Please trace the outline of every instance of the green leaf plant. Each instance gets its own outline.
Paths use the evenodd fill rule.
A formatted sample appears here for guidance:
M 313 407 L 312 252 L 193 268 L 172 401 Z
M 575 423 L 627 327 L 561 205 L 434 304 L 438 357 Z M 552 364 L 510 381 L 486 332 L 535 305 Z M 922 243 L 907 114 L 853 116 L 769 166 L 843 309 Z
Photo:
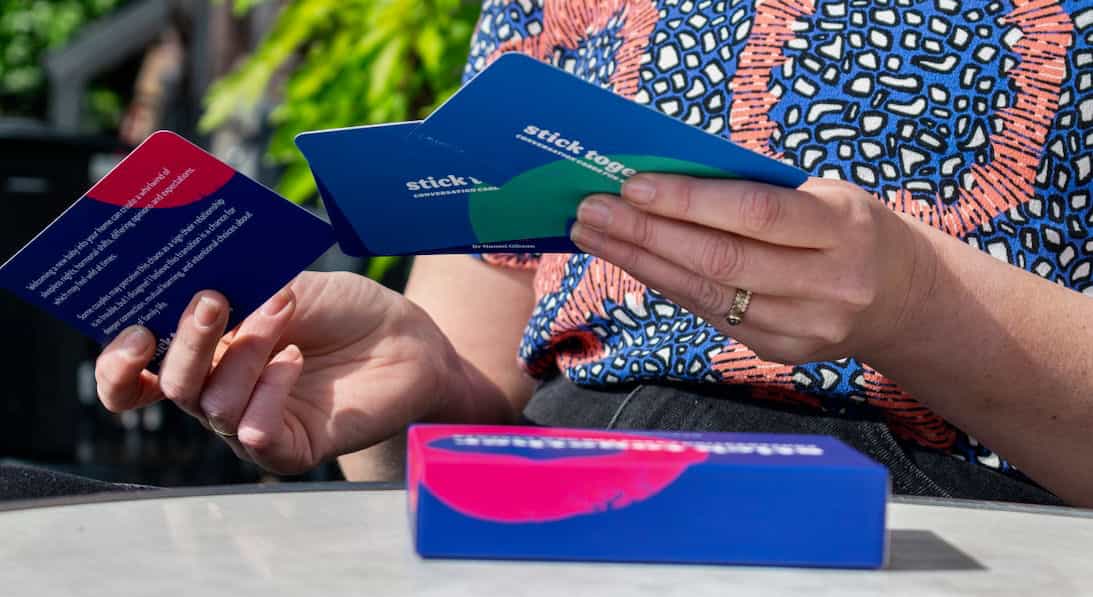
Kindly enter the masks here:
M 278 103 L 271 113 L 273 132 L 266 157 L 281 168 L 276 190 L 292 201 L 304 203 L 318 195 L 309 168 L 292 141 L 298 132 L 422 118 L 457 90 L 480 3 L 470 0 L 294 0 L 285 3 L 268 35 L 245 61 L 210 89 L 200 128 L 209 133 L 234 117 L 254 110 L 270 93 L 271 81 L 287 73 L 283 88 L 273 95 Z M 400 263 L 398 258 L 376 258 L 367 265 L 367 274 L 379 280 Z M 233 0 L 236 13 L 244 13 L 265 0 Z
M 46 115 L 48 83 L 43 61 L 48 52 L 62 48 L 87 24 L 125 4 L 124 0 L 0 0 L 0 117 L 21 117 L 41 119 Z M 121 114 L 121 99 L 115 92 L 104 87 L 93 86 L 86 99 L 90 121 L 102 125 L 98 128 L 110 128 L 116 126 Z

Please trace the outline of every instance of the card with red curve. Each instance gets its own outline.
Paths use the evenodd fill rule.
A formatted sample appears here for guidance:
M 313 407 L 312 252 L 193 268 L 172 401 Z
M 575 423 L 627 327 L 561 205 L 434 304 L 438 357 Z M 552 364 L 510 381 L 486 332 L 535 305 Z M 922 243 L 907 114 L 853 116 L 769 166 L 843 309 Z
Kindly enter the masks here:
M 0 285 L 48 311 L 103 344 L 131 325 L 142 324 L 155 334 L 158 341 L 153 369 L 167 350 L 180 317 L 195 293 L 208 288 L 225 294 L 232 306 L 228 328 L 240 322 L 334 244 L 331 226 L 230 167 L 174 133 L 162 131 L 152 135 L 0 269 Z
M 407 451 L 407 490 L 416 549 L 423 557 L 568 560 L 874 568 L 884 565 L 887 552 L 886 511 L 889 483 L 886 469 L 834 438 L 822 436 L 612 431 L 507 426 L 418 425 L 410 428 Z

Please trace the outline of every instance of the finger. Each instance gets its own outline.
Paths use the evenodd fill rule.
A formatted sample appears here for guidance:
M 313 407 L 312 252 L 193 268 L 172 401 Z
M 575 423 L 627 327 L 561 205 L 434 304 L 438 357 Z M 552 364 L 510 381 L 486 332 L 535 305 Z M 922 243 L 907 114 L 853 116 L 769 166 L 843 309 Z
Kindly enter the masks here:
M 231 344 L 240 326 L 236 325 L 235 327 L 225 332 L 216 345 L 212 361 L 212 367 L 215 368 L 219 363 L 227 349 Z
M 96 362 L 95 377 L 98 395 L 105 407 L 112 412 L 118 413 L 141 407 L 159 400 L 161 396 L 158 390 L 156 376 L 144 370 L 154 355 L 155 339 L 150 331 L 140 326 L 134 326 L 127 329 L 106 346 Z
M 701 318 L 727 336 L 735 339 L 754 349 L 765 360 L 783 363 L 799 363 L 811 361 L 825 355 L 846 356 L 840 349 L 849 336 L 849 322 L 830 313 L 823 303 L 754 293 L 739 325 L 728 324 L 728 315 L 733 305 L 737 289 L 700 277 L 638 247 L 608 238 L 603 253 L 623 255 L 620 260 L 640 264 L 632 269 L 624 268 L 633 277 Z M 597 255 L 610 261 L 607 256 Z
M 579 222 L 572 227 L 572 238 L 580 248 L 590 254 L 616 265 L 647 286 L 664 294 L 693 313 L 702 317 L 726 313 L 736 292 L 733 288 L 689 271 L 634 244 L 619 240 L 590 229 Z
M 820 352 L 840 358 L 845 355 L 843 349 L 851 335 L 852 321 L 844 314 L 831 309 L 829 304 L 767 295 L 752 295 L 748 308 L 741 316 L 741 323 L 735 325 L 729 324 L 728 317 L 736 291 L 731 288 L 727 304 L 710 311 L 699 311 L 695 313 L 729 336 L 758 343 L 755 345 L 784 354 L 792 348 L 798 358 L 802 351 L 812 354 Z M 676 299 L 670 292 L 662 291 L 667 298 Z
M 855 187 L 849 186 L 837 191 L 810 180 L 798 190 L 784 188 L 750 181 L 707 179 L 661 174 L 639 174 L 629 179 L 622 187 L 622 198 L 644 211 L 721 230 L 772 244 L 808 248 L 829 248 L 839 243 L 839 224 L 849 216 Z M 827 189 L 822 195 L 810 193 L 815 188 Z
M 649 287 L 654 289 L 726 332 L 735 330 L 738 326 L 729 326 L 726 318 L 733 304 L 738 286 L 723 284 L 680 267 L 643 247 L 604 236 L 593 254 L 618 266 Z M 821 302 L 759 293 L 754 293 L 747 310 L 746 321 L 749 327 L 771 333 L 789 336 L 802 336 L 801 332 L 814 333 L 812 320 L 832 320 Z M 577 236 L 583 236 L 582 224 L 574 226 Z M 836 337 L 833 331 L 823 337 Z
M 289 345 L 276 355 L 267 366 L 258 381 L 249 403 L 239 425 L 238 437 L 254 462 L 266 469 L 276 472 L 293 472 L 301 460 L 310 462 L 310 458 L 300 458 L 298 449 L 285 422 L 285 407 L 289 394 L 302 373 L 303 357 L 296 345 Z
M 229 312 L 227 299 L 219 293 L 212 291 L 203 291 L 196 295 L 180 318 L 176 334 L 164 358 L 159 375 L 159 386 L 162 394 L 192 416 L 201 417 L 198 400 L 209 373 L 215 348 L 225 328 Z
M 573 240 L 581 249 L 613 262 L 628 271 L 642 267 L 639 261 L 644 254 L 655 254 L 696 276 L 700 276 L 728 286 L 748 288 L 754 292 L 784 296 L 810 296 L 821 292 L 832 284 L 826 263 L 827 256 L 819 251 L 774 245 L 693 224 L 651 215 L 608 196 L 597 195 L 588 198 L 580 206 Z M 639 254 L 626 250 L 619 254 L 613 251 L 627 248 L 616 243 L 604 243 L 608 238 L 645 249 Z
M 283 289 L 267 301 L 260 309 L 243 321 L 210 377 L 201 398 L 200 408 L 211 426 L 221 434 L 234 435 L 245 410 L 256 383 L 266 366 L 275 347 L 291 318 L 295 307 L 295 297 L 289 289 Z

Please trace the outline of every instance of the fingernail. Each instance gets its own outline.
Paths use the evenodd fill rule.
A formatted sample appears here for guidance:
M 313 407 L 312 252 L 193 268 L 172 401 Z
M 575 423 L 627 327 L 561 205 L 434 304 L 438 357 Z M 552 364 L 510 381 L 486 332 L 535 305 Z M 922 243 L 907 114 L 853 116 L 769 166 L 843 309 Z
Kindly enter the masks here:
M 262 309 L 262 313 L 269 317 L 273 317 L 279 314 L 290 304 L 292 295 L 286 290 L 282 290 L 268 300 Z
M 202 296 L 195 308 L 194 314 L 194 318 L 197 324 L 201 328 L 210 328 L 216 323 L 220 315 L 221 309 L 220 304 L 215 300 L 206 296 Z
M 586 199 L 582 202 L 578 210 L 578 219 L 582 223 L 595 228 L 606 229 L 609 225 L 611 221 L 611 213 L 610 208 L 603 199 L 594 197 Z
M 134 326 L 124 332 L 121 344 L 124 351 L 131 356 L 136 357 L 143 357 L 150 347 L 152 340 L 151 334 L 144 328 L 140 326 Z
M 656 194 L 656 187 L 650 182 L 640 178 L 635 179 L 631 179 L 624 183 L 622 187 L 622 194 L 624 198 L 634 203 L 643 204 L 651 202 Z
M 589 227 L 578 222 L 574 224 L 571 230 L 571 238 L 575 244 L 587 252 L 591 252 L 597 250 L 601 243 L 601 233 Z

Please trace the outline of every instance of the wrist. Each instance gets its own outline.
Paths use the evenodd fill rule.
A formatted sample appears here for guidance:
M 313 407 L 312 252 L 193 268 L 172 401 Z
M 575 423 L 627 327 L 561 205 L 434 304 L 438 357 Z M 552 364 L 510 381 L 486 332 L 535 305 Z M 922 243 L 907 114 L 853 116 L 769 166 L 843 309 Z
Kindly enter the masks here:
M 458 384 L 452 391 L 453 398 L 449 403 L 449 409 L 444 415 L 447 422 L 482 424 L 513 424 L 517 418 L 512 405 L 501 388 L 476 366 L 467 359 L 460 357 L 460 372 L 457 378 Z
M 495 384 L 472 363 L 456 354 L 449 366 L 444 367 L 444 373 L 437 376 L 438 386 L 433 394 L 435 398 L 429 412 L 422 422 L 431 423 L 476 424 L 510 424 L 517 420 L 512 407 L 500 388 Z
M 894 362 L 914 354 L 937 333 L 937 325 L 946 325 L 950 318 L 941 313 L 950 302 L 944 295 L 952 289 L 952 285 L 943 283 L 943 250 L 939 243 L 950 239 L 915 219 L 902 213 L 896 213 L 903 226 L 906 250 L 902 254 L 910 255 L 910 264 L 899 277 L 906 280 L 906 284 L 892 284 L 900 288 L 890 307 L 881 315 L 882 321 L 873 328 L 881 331 L 881 336 L 856 356 L 870 363 Z
M 405 301 L 411 311 L 405 315 L 410 322 L 406 324 L 418 330 L 414 335 L 423 338 L 422 347 L 424 353 L 421 375 L 423 380 L 429 380 L 424 384 L 427 405 L 422 415 L 415 420 L 422 422 L 437 423 L 492 424 L 510 423 L 515 420 L 512 406 L 501 389 L 475 365 L 459 354 L 449 339 L 425 311 L 410 301 Z

